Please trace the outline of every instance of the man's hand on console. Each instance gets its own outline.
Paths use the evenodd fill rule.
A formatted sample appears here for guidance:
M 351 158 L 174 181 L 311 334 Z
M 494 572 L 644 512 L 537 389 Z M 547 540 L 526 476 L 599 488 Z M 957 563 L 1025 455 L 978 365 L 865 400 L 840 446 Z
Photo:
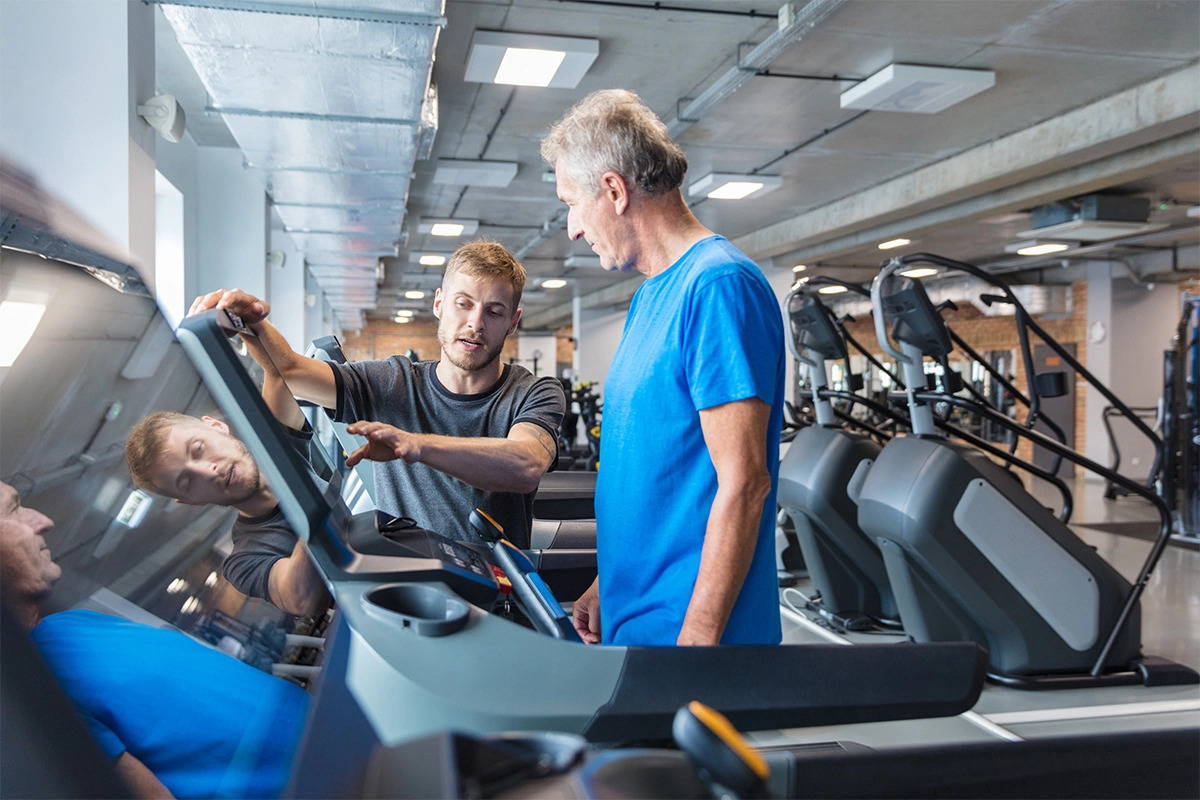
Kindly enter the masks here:
M 599 644 L 601 639 L 600 600 L 597 578 L 573 604 L 572 614 L 574 627 L 582 640 L 587 644 Z
M 270 311 L 269 304 L 239 289 L 220 289 L 195 298 L 188 312 L 188 317 L 213 309 L 223 309 L 240 317 L 243 322 L 250 325 L 260 322 L 268 316 Z
M 381 462 L 402 459 L 408 463 L 414 463 L 421 460 L 420 436 L 381 422 L 360 421 L 347 426 L 347 433 L 366 437 L 369 441 L 347 456 L 346 465 L 352 467 L 364 459 Z

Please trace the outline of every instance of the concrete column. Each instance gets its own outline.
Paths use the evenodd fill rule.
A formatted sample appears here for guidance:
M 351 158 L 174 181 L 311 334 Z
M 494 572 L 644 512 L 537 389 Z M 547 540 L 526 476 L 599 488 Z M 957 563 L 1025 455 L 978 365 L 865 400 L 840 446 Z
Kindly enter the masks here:
M 154 257 L 154 172 L 156 133 L 136 114 L 136 106 L 154 94 L 154 8 L 136 0 L 60 0 L 56 2 L 5 2 L 0 17 L 0 72 L 5 86 L 0 94 L 0 152 L 33 175 L 44 188 L 80 213 L 118 246 L 127 249 L 152 280 Z
M 1113 290 L 1112 265 L 1107 262 L 1088 262 L 1087 267 L 1088 280 L 1087 298 L 1086 367 L 1097 379 L 1111 387 L 1113 375 Z M 1111 450 L 1102 417 L 1107 401 L 1094 389 L 1088 386 L 1085 396 L 1085 455 L 1093 460 L 1106 465 L 1111 462 Z M 1088 478 L 1099 480 L 1097 476 L 1085 472 Z

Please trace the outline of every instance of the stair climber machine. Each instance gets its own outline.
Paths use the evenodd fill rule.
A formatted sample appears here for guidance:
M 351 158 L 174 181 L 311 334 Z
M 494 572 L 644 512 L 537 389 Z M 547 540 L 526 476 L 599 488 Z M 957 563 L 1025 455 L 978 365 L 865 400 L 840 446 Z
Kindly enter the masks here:
M 872 463 L 894 431 L 908 429 L 912 423 L 901 411 L 851 392 L 829 388 L 825 361 L 835 359 L 846 363 L 849 389 L 861 389 L 861 378 L 849 371 L 849 347 L 853 347 L 889 376 L 894 384 L 903 388 L 903 380 L 880 362 L 847 331 L 845 326 L 822 301 L 817 287 L 832 283 L 869 297 L 870 293 L 859 285 L 819 276 L 790 294 L 785 302 L 789 321 L 788 345 L 796 359 L 808 369 L 817 423 L 800 431 L 780 467 L 779 504 L 794 522 L 816 595 L 807 598 L 795 590 L 785 590 L 784 600 L 790 607 L 793 592 L 801 597 L 803 608 L 816 613 L 837 631 L 897 630 L 901 624 L 878 544 L 858 527 L 857 497 Z M 940 429 L 979 448 L 1011 467 L 1015 466 L 1055 486 L 1064 499 L 1059 518 L 1066 522 L 1072 510 L 1071 490 L 1056 475 L 1015 457 L 1012 453 L 966 431 L 939 416 L 933 419 Z M 852 414 L 856 405 L 870 413 L 869 420 Z M 976 362 L 981 358 L 963 342 L 960 347 Z M 1061 436 L 1061 429 L 1050 420 L 1041 417 Z M 834 399 L 850 408 L 844 411 L 833 406 Z M 947 369 L 942 372 L 944 382 L 954 375 Z M 891 422 L 889 433 L 879 421 Z M 1031 401 L 1019 395 L 1027 407 Z
M 362 777 L 372 749 L 448 729 L 475 734 L 517 730 L 547 730 L 578 734 L 600 743 L 669 737 L 674 710 L 695 698 L 708 703 L 742 727 L 750 730 L 957 715 L 971 708 L 983 686 L 983 652 L 975 643 L 895 644 L 851 648 L 833 645 L 666 648 L 581 645 L 551 589 L 482 513 L 463 525 L 476 541 L 459 541 L 419 529 L 389 531 L 386 537 L 397 549 L 388 554 L 362 553 L 346 543 L 358 521 L 321 493 L 239 362 L 214 312 L 184 320 L 178 333 L 182 345 L 278 496 L 282 511 L 307 548 L 337 607 L 290 791 L 296 797 L 362 796 Z M 510 601 L 520 613 L 511 620 L 502 613 Z
M 982 404 L 944 391 L 928 391 L 922 361 L 927 355 L 943 364 L 952 345 L 943 322 L 919 281 L 897 274 L 922 263 L 971 274 L 999 289 L 995 301 L 1013 304 L 1019 323 L 1035 333 L 1080 376 L 1138 425 L 1141 421 L 1028 315 L 1006 283 L 975 266 L 929 254 L 916 254 L 886 262 L 871 288 L 875 328 L 880 347 L 903 368 L 912 435 L 894 438 L 880 451 L 858 494 L 859 527 L 878 543 L 905 630 L 914 641 L 973 641 L 987 648 L 989 678 L 1017 688 L 1060 688 L 1139 683 L 1154 685 L 1197 683 L 1198 675 L 1187 667 L 1140 654 L 1140 596 L 1170 534 L 1170 514 L 1154 492 Z M 934 406 L 943 403 L 987 419 L 1080 466 L 1121 485 L 1151 502 L 1162 517 L 1160 534 L 1132 585 L 980 450 L 945 438 L 935 423 Z

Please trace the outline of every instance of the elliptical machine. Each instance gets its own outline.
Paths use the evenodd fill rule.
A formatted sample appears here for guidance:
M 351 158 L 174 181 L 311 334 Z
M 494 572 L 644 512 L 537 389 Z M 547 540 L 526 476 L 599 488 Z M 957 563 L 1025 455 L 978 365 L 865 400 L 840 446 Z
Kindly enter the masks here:
M 903 370 L 913 435 L 893 439 L 880 453 L 859 492 L 858 523 L 878 543 L 906 630 L 916 641 L 972 640 L 989 650 L 989 678 L 1017 688 L 1072 687 L 1117 684 L 1197 683 L 1196 672 L 1171 662 L 1140 657 L 1140 596 L 1169 536 L 1170 513 L 1155 493 L 985 406 L 950 393 L 926 391 L 922 360 L 927 355 L 943 362 L 951 346 L 945 327 L 920 282 L 896 274 L 920 262 L 966 272 L 994 285 L 1018 311 L 1020 319 L 1061 356 L 1074 371 L 1116 405 L 1124 405 L 1042 329 L 1034 324 L 1006 283 L 974 266 L 923 253 L 887 262 L 871 286 L 875 328 L 881 348 L 900 363 Z M 948 441 L 935 427 L 932 405 L 945 402 L 986 418 L 1072 462 L 1123 485 L 1152 502 L 1163 520 L 1160 535 L 1132 586 L 996 464 L 974 448 Z

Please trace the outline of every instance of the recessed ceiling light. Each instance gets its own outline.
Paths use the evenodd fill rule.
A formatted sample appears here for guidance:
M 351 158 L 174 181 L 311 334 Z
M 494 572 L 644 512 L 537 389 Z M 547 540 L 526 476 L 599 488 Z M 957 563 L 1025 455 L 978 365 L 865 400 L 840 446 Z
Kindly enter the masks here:
M 938 274 L 938 270 L 936 268 L 926 267 L 918 267 L 912 269 L 901 271 L 899 274 L 906 277 L 913 278 L 921 278 L 930 277 Z
M 792 267 L 793 273 L 799 273 L 805 271 L 807 268 L 807 266 L 803 264 L 797 264 Z
M 400 316 L 394 317 L 394 322 L 398 324 L 407 324 L 413 321 L 412 317 Z
M 454 237 L 473 234 L 479 229 L 479 220 L 441 218 L 443 219 L 422 218 L 418 224 L 418 233 L 444 237 Z
M 432 254 L 425 254 L 420 256 L 418 260 L 421 265 L 426 266 L 444 266 L 447 260 L 445 256 Z
M 506 49 L 493 79 L 496 84 L 525 86 L 548 87 L 566 57 L 565 51 L 511 47 Z
M 541 282 L 540 287 L 548 289 L 557 289 L 566 286 L 566 281 L 562 279 L 548 279 Z
M 882 250 L 886 250 L 904 246 L 912 243 L 911 239 L 903 238 L 892 239 L 878 244 L 878 249 Z
M 467 82 L 490 82 L 500 84 L 560 88 L 575 88 L 598 55 L 599 43 L 597 39 L 476 30 L 473 36 L 464 76 Z
M 778 176 L 737 174 L 732 173 L 712 172 L 689 184 L 688 195 L 693 198 L 701 196 L 712 199 L 740 200 L 760 196 L 774 190 L 782 184 L 782 178 Z
M 1061 252 L 1070 249 L 1070 245 L 1063 242 L 1047 242 L 1035 240 L 1030 240 L 1014 243 L 1006 246 L 1004 251 L 1024 256 L 1038 256 Z
M 425 296 L 425 292 L 420 290 L 408 290 L 404 292 L 404 297 L 407 299 L 414 299 L 412 300 L 423 299 Z
M 415 315 L 415 311 L 411 309 L 399 309 L 394 313 L 399 317 L 411 317 Z
M 844 293 L 848 291 L 845 286 L 837 285 L 829 285 L 827 286 L 823 286 L 818 289 L 818 293 L 827 295 Z
M 1069 249 L 1069 245 L 1062 243 L 1044 243 L 1046 244 L 1034 245 L 1016 250 L 1019 255 L 1028 256 L 1032 256 L 1043 255 L 1065 251 Z
M 904 64 L 892 64 L 840 94 L 840 108 L 917 113 L 937 113 L 995 85 L 995 74 L 992 70 L 951 68 Z

